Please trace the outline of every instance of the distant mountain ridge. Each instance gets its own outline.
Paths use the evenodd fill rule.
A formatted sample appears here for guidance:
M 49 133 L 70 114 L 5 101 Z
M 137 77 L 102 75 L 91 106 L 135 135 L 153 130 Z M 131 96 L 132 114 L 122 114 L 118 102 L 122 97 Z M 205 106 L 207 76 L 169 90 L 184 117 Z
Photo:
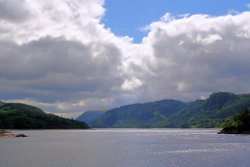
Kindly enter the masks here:
M 98 111 L 87 111 L 82 114 L 76 118 L 76 120 L 84 122 L 88 124 L 90 123 L 104 114 L 105 114 L 106 111 L 102 110 Z
M 142 104 L 135 104 L 124 106 L 117 108 L 109 110 L 103 115 L 94 121 L 89 124 L 93 127 L 114 128 L 187 128 L 191 127 L 196 128 L 209 128 L 220 127 L 225 119 L 226 118 L 231 118 L 238 112 L 242 109 L 246 109 L 250 108 L 250 94 L 235 95 L 235 94 L 227 92 L 218 92 L 210 95 L 208 99 L 204 100 L 197 100 L 193 102 L 187 104 L 183 102 L 176 100 L 163 100 L 155 102 L 151 102 Z
M 5 103 L 1 101 L 0 102 L 0 106 L 4 105 Z
M 89 127 L 87 124 L 82 122 L 64 118 L 62 118 L 52 114 L 48 114 L 36 107 L 24 104 L 18 103 L 8 103 L 0 102 L 0 129 L 88 129 Z
M 187 127 L 210 128 L 217 127 L 221 126 L 221 125 L 226 118 L 231 118 L 238 112 L 243 109 L 246 109 L 250 107 L 250 95 L 236 95 L 232 93 L 224 92 L 219 92 L 217 93 L 211 94 L 207 100 L 198 100 L 192 103 L 185 108 L 175 113 L 172 118 L 173 121 L 176 126 L 187 125 Z
M 161 101 L 145 103 L 143 104 L 135 104 L 124 106 L 107 111 L 103 116 L 96 120 L 92 123 L 90 124 L 94 127 L 105 127 L 110 128 L 108 127 L 117 128 L 149 128 L 166 127 L 170 124 L 169 119 L 169 118 L 173 113 L 178 111 L 183 108 L 186 107 L 186 104 L 180 101 L 174 100 L 161 100 Z

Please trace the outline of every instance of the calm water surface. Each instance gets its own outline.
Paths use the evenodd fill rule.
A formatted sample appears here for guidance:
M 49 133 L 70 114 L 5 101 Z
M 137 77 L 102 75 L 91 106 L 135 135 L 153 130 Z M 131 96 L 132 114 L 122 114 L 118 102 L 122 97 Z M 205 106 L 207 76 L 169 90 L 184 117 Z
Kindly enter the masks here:
M 23 133 L 30 136 L 26 138 L 4 139 L 0 139 L 0 167 L 250 167 L 250 136 L 244 135 L 221 135 L 215 134 L 220 130 L 216 129 L 194 129 L 190 130 L 176 129 L 159 129 L 149 130 L 127 129 L 101 130 L 54 130 L 32 131 L 12 131 L 15 133 Z

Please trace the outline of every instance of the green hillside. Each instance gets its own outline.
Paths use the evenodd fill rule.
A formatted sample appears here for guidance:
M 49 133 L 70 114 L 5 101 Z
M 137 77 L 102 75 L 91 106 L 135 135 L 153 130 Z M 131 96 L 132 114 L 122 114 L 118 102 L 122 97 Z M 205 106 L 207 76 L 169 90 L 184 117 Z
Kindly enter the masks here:
M 0 105 L 0 129 L 85 129 L 89 128 L 88 125 L 82 122 L 64 118 L 59 117 L 52 114 L 47 114 L 40 109 L 39 108 L 28 105 L 17 103 L 5 103 L 1 102 Z
M 135 104 L 113 109 L 108 111 L 102 116 L 91 124 L 94 127 L 105 127 L 110 128 L 108 127 L 117 128 L 148 128 L 167 127 L 171 127 L 171 123 L 169 119 L 173 113 L 187 106 L 186 105 L 186 104 L 182 102 L 174 100 L 163 100 L 161 101 L 153 102 L 142 104 Z
M 242 109 L 250 108 L 250 94 L 242 95 L 236 95 L 232 93 L 224 92 L 218 92 L 210 95 L 208 99 L 204 100 L 198 100 L 188 104 L 186 104 L 183 102 L 175 100 L 165 100 L 154 102 L 142 104 L 136 104 L 124 106 L 107 111 L 105 114 L 90 124 L 93 127 L 120 128 L 185 128 L 205 128 L 222 127 L 223 121 L 227 118 L 233 118 L 234 115 Z
M 179 127 L 182 125 L 187 125 L 187 127 L 210 128 L 216 127 L 220 127 L 223 121 L 227 118 L 231 118 L 238 112 L 242 109 L 249 108 L 250 106 L 250 95 L 236 95 L 231 93 L 223 92 L 218 92 L 220 93 L 215 93 L 209 96 L 210 97 L 206 100 L 198 100 L 192 103 L 185 108 L 177 112 L 173 115 L 172 120 L 177 127 Z

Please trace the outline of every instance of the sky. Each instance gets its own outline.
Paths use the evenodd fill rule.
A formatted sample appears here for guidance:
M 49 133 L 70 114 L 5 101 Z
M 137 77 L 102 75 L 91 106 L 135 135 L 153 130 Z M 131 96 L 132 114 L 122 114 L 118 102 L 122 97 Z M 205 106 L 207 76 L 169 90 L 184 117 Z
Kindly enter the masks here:
M 106 13 L 102 20 L 106 27 L 111 29 L 113 33 L 119 36 L 125 36 L 127 35 L 133 38 L 135 43 L 140 43 L 142 38 L 147 35 L 147 31 L 143 31 L 144 27 L 154 21 L 156 21 L 166 13 L 170 13 L 175 16 L 180 16 L 186 14 L 207 14 L 215 16 L 225 15 L 229 13 L 235 13 L 247 11 L 248 9 L 247 5 L 250 1 L 238 0 L 229 0 L 231 1 L 223 0 L 190 0 L 186 1 L 180 0 L 176 0 L 172 1 L 168 0 L 107 0 L 104 6 L 106 9 Z
M 37 106 L 47 111 L 66 117 L 74 117 L 88 110 L 103 110 L 127 104 L 152 101 L 171 98 L 186 101 L 190 101 L 201 98 L 206 98 L 211 93 L 221 91 L 227 91 L 235 93 L 250 93 L 250 20 L 250 0 L 240 0 L 224 1 L 206 0 L 202 1 L 192 0 L 186 2 L 179 0 L 175 1 L 159 0 L 76 0 L 0 0 L 0 100 L 10 102 L 20 102 Z

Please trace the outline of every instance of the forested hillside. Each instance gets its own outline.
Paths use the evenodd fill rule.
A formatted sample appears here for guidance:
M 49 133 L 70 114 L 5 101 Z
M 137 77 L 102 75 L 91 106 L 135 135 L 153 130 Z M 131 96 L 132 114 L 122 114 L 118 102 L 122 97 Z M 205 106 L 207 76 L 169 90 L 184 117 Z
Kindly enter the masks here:
M 0 129 L 86 129 L 90 127 L 86 124 L 86 123 L 70 119 L 62 118 L 58 116 L 52 114 L 48 114 L 44 112 L 40 109 L 39 108 L 24 104 L 16 103 L 5 103 L 1 102 L 0 105 Z
M 210 95 L 206 100 L 197 100 L 193 102 L 187 104 L 183 102 L 175 100 L 165 100 L 154 102 L 147 103 L 143 104 L 135 104 L 126 106 L 122 106 L 118 108 L 112 109 L 108 111 L 98 119 L 91 123 L 91 126 L 96 127 L 119 128 L 191 128 L 206 128 L 221 127 L 223 123 L 226 118 L 233 118 L 233 116 L 241 110 L 250 108 L 250 94 L 236 95 L 232 93 L 224 92 L 219 92 Z

